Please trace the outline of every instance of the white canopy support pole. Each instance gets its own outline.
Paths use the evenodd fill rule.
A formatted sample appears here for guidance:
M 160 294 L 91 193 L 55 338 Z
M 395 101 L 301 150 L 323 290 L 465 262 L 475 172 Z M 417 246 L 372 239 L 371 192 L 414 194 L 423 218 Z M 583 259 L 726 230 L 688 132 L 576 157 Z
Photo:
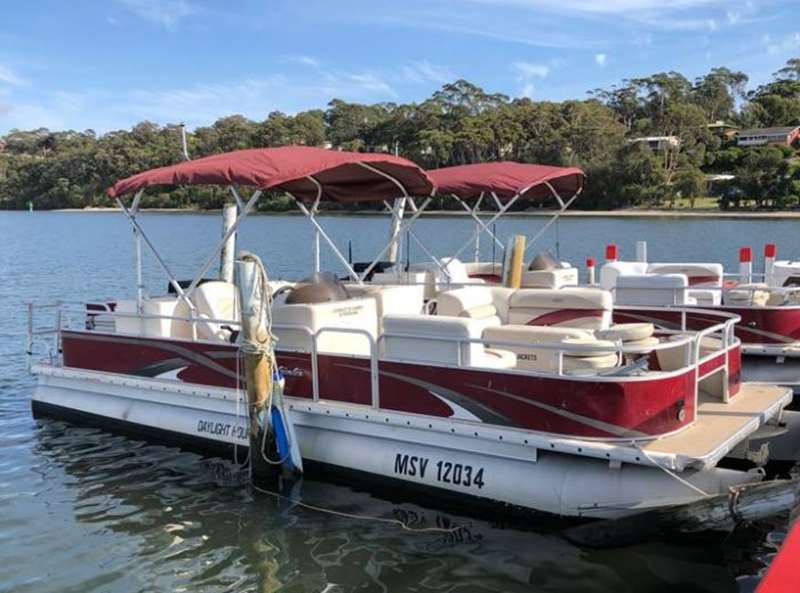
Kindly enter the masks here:
M 321 271 L 320 250 L 321 252 L 320 243 L 320 233 L 318 229 L 315 229 L 314 250 L 314 268 L 316 273 L 319 273 Z
M 240 213 L 245 209 L 245 203 L 235 186 L 231 185 L 230 184 L 229 189 L 235 199 Z
M 129 219 L 141 238 L 149 248 L 167 276 L 171 285 L 181 299 L 185 301 L 193 315 L 196 309 L 190 299 L 187 298 L 186 294 L 180 286 L 176 279 L 151 242 L 148 237 L 143 231 L 136 218 L 124 204 L 118 196 L 114 199 L 123 212 Z
M 478 213 L 480 210 L 480 206 L 484 196 L 484 192 L 481 192 L 477 200 L 475 206 L 471 209 L 467 208 L 471 215 L 475 220 L 477 230 L 481 230 L 481 222 Z M 475 264 L 480 262 L 480 246 L 481 234 L 479 232 L 475 239 L 474 260 Z
M 480 246 L 479 239 L 481 233 L 486 232 L 494 241 L 501 250 L 505 250 L 505 246 L 496 236 L 489 227 L 489 223 L 485 224 L 476 213 L 479 210 L 480 202 L 476 205 L 475 209 L 471 209 L 466 203 L 457 196 L 453 196 L 471 216 L 476 221 L 476 256 L 480 257 L 478 251 Z M 480 201 L 484 194 L 481 194 Z
M 245 205 L 243 210 L 239 212 L 237 218 L 224 235 L 186 291 L 186 298 L 190 299 L 202 279 L 218 257 L 230 237 L 235 233 L 242 222 L 252 209 L 263 191 L 257 189 L 251 196 Z
M 433 262 L 439 266 L 441 266 L 440 262 L 419 237 L 413 228 L 407 228 L 406 231 L 422 250 Z M 394 217 L 396 216 L 390 206 L 385 202 L 387 207 Z M 407 198 L 409 203 L 413 204 L 413 198 Z M 402 222 L 398 215 L 395 220 Z M 415 213 L 417 210 L 415 207 L 414 209 Z M 401 236 L 398 241 L 402 240 Z M 399 234 L 399 226 L 398 228 L 398 236 Z
M 498 210 L 502 209 L 503 205 L 501 201 L 495 192 L 493 191 L 494 192 L 490 192 L 493 199 Z
M 315 218 L 314 215 L 301 201 L 291 194 L 288 194 L 294 199 L 300 210 L 304 213 L 316 230 L 331 248 L 334 253 L 344 266 L 349 276 L 354 280 L 360 284 L 363 283 L 350 264 Z
M 401 222 L 397 223 L 397 218 L 393 218 L 392 224 L 390 230 L 390 237 L 388 254 L 387 259 L 393 263 L 396 263 L 399 243 L 402 238 L 400 231 L 406 200 L 409 196 L 405 187 L 401 182 L 391 175 L 373 166 L 366 163 L 360 162 L 359 165 L 368 170 L 391 181 L 401 192 L 401 197 L 394 200 L 394 209 L 399 211 Z
M 405 212 L 406 198 L 396 198 L 392 207 L 389 208 L 392 215 L 392 222 L 390 226 L 390 231 L 389 236 L 390 240 L 397 236 L 399 232 L 403 217 Z M 393 243 L 387 255 L 387 259 L 394 264 L 397 263 L 398 254 L 400 250 L 400 244 L 402 240 L 402 236 L 397 241 Z
M 565 204 L 549 182 L 543 182 L 550 190 L 556 198 L 561 207 L 547 223 L 530 239 L 526 247 L 525 252 L 527 253 L 528 250 L 569 207 L 575 200 L 583 189 L 581 187 Z
M 522 192 L 518 193 L 505 204 L 500 207 L 499 211 L 494 214 L 484 226 L 487 227 L 490 225 L 503 215 L 529 188 L 525 188 Z M 444 268 L 447 269 L 452 261 L 458 258 L 458 257 L 474 240 L 476 235 L 481 232 L 476 230 L 476 231 L 448 260 L 444 265 Z M 497 202 L 500 203 L 493 191 L 492 194 Z
M 404 232 L 410 228 L 416 220 L 424 211 L 433 198 L 429 197 L 416 209 L 413 215 L 408 221 L 404 221 L 400 226 L 397 235 L 391 238 L 378 255 L 362 273 L 358 280 L 362 284 L 364 280 L 385 254 Z
M 135 225 L 133 228 L 136 276 L 137 312 L 140 316 L 143 312 L 143 288 L 142 260 L 141 237 Z M 131 212 L 134 216 L 138 213 L 138 209 L 144 189 L 136 192 L 131 208 Z
M 236 246 L 236 233 L 230 235 L 227 241 L 226 241 L 220 254 L 220 271 L 219 276 L 220 280 L 229 283 L 233 283 L 234 275 L 234 265 Z M 223 205 L 222 219 L 223 223 L 222 230 L 222 235 L 225 236 L 237 217 L 237 212 L 238 208 L 236 204 L 228 201 Z

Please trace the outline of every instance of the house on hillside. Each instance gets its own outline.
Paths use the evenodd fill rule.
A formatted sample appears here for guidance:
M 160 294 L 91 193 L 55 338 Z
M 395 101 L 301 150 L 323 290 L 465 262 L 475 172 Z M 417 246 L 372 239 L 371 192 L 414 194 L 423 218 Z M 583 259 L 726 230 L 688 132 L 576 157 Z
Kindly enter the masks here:
M 717 121 L 707 124 L 707 129 L 712 133 L 718 137 L 724 142 L 733 141 L 739 132 L 738 128 L 721 120 L 717 120 Z
M 676 148 L 680 145 L 680 139 L 676 136 L 649 136 L 645 137 L 639 137 L 628 140 L 628 144 L 640 143 L 644 143 L 652 150 L 656 152 L 667 151 L 665 150 Z
M 788 126 L 784 127 L 761 128 L 741 130 L 737 137 L 737 146 L 759 146 L 769 144 L 792 146 L 797 143 L 800 143 L 800 126 Z

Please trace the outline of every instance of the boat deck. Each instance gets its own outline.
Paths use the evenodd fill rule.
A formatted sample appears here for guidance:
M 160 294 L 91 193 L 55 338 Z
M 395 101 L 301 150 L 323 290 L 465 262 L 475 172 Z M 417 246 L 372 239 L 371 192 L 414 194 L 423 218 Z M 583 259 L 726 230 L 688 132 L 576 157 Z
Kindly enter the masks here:
M 696 422 L 690 427 L 676 434 L 655 440 L 641 448 L 649 454 L 672 454 L 703 461 L 707 465 L 713 465 L 728 453 L 744 436 L 753 432 L 791 401 L 792 394 L 790 389 L 781 386 L 744 383 L 741 387 L 741 391 L 728 403 L 721 402 L 718 397 L 713 397 L 701 391 L 699 398 L 699 408 Z

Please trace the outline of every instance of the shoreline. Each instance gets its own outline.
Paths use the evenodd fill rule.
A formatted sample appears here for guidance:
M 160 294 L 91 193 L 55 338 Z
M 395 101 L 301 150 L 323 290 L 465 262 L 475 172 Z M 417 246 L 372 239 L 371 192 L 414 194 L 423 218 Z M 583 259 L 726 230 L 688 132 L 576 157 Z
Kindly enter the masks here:
M 648 210 L 626 209 L 624 210 L 573 210 L 562 213 L 560 217 L 591 218 L 685 218 L 708 219 L 800 219 L 800 211 L 771 211 L 765 212 L 702 210 L 693 211 L 675 210 Z M 217 209 L 208 210 L 175 208 L 151 208 L 139 211 L 143 213 L 160 213 L 194 215 L 213 215 L 222 213 Z M 95 208 L 74 208 L 43 210 L 37 212 L 79 213 L 99 213 L 120 212 L 117 207 L 99 207 Z M 386 211 L 321 211 L 318 216 L 371 216 L 390 217 Z M 519 218 L 534 217 L 551 217 L 556 213 L 555 209 L 538 211 L 512 212 L 504 214 L 503 217 Z M 469 213 L 462 211 L 445 211 L 439 210 L 422 213 L 421 218 L 432 217 L 470 217 Z M 304 216 L 300 211 L 251 212 L 250 216 Z M 488 210 L 484 215 L 493 215 Z

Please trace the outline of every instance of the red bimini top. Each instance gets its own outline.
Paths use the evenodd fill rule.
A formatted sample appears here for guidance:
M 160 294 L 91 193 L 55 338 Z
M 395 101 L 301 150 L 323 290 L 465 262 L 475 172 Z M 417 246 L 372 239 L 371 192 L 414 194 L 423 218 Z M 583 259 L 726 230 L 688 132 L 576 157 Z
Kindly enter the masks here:
M 143 172 L 119 181 L 106 191 L 108 195 L 114 198 L 152 186 L 167 185 L 242 185 L 267 190 L 272 189 L 286 191 L 299 200 L 308 201 L 315 200 L 321 187 L 321 199 L 340 202 L 379 201 L 400 197 L 405 193 L 410 196 L 426 196 L 432 194 L 434 186 L 431 180 L 421 168 L 409 160 L 387 154 L 343 152 L 304 146 L 240 150 L 201 158 Z
M 524 198 L 535 199 L 553 195 L 545 183 L 549 183 L 560 196 L 572 196 L 582 188 L 585 173 L 580 169 L 504 161 L 456 166 L 430 170 L 428 174 L 435 184 L 439 195 L 451 194 L 463 199 L 477 198 L 483 193 L 495 193 L 500 199 L 509 199 L 519 194 Z

